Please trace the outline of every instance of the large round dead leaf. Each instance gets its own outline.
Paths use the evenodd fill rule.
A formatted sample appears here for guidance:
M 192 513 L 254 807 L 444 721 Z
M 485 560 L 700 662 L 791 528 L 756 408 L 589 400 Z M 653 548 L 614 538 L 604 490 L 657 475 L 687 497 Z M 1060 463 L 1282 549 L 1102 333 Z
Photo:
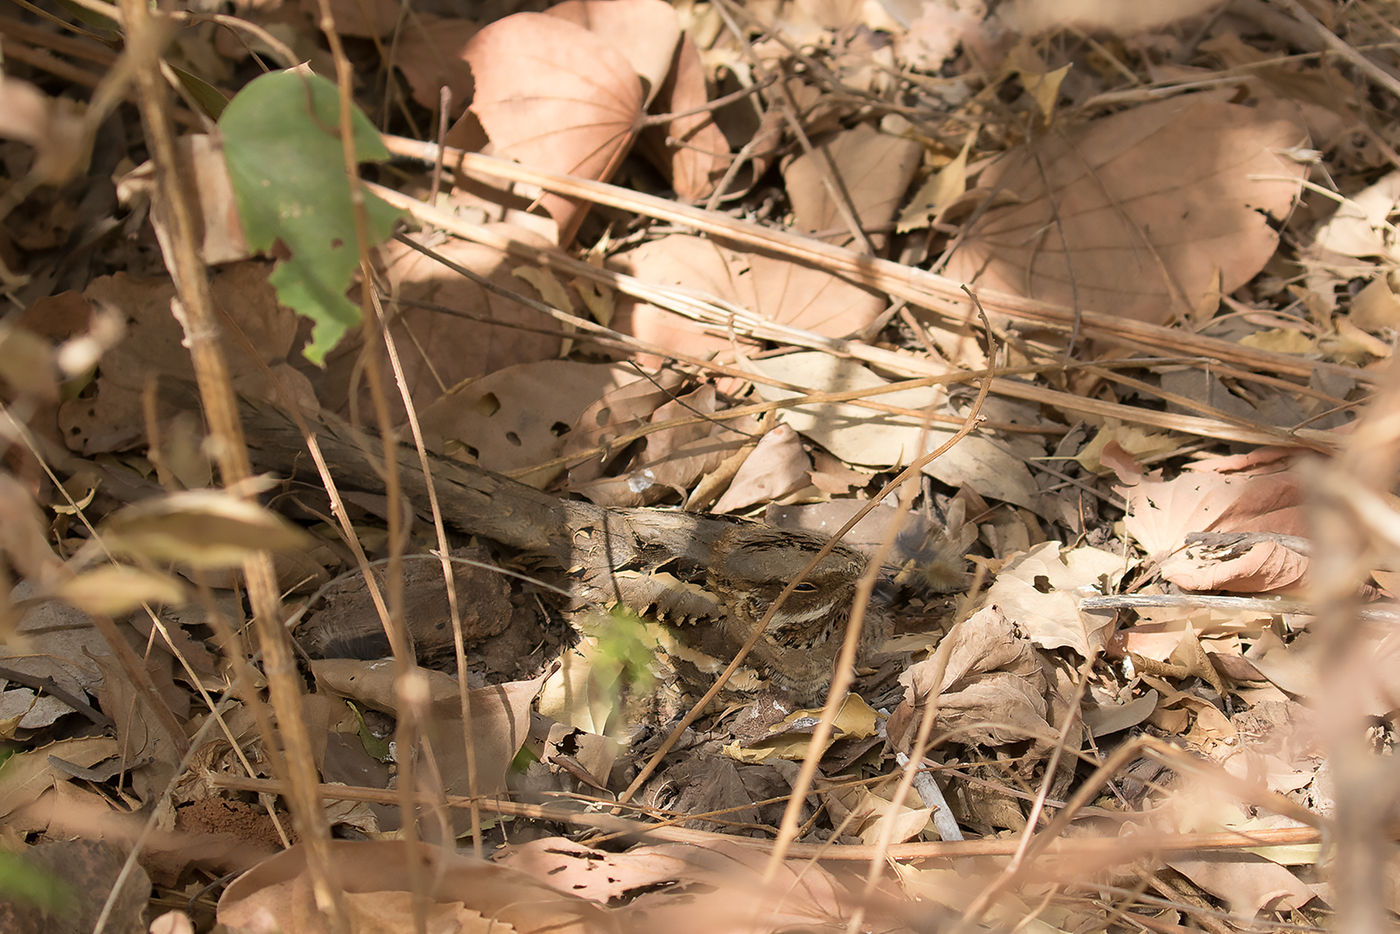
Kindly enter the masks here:
M 518 13 L 486 26 L 468 43 L 464 55 L 477 82 L 472 108 L 498 153 L 533 167 L 597 180 L 609 179 L 630 146 L 644 103 L 642 85 L 628 60 L 607 41 L 572 22 L 545 14 Z M 586 210 L 586 204 L 547 194 L 540 201 L 559 226 L 559 244 L 567 244 Z
M 710 295 L 751 311 L 769 320 L 837 338 L 863 329 L 885 308 L 883 298 L 822 270 L 761 254 L 736 250 L 701 237 L 674 235 L 649 242 L 614 259 L 616 267 L 647 282 L 676 286 Z M 620 300 L 612 326 L 646 341 L 692 355 L 711 353 L 730 346 L 730 338 L 707 332 L 702 326 L 652 305 Z
M 565 0 L 547 10 L 547 14 L 579 25 L 608 42 L 631 63 L 632 67 L 647 89 L 647 102 L 652 98 L 671 70 L 676 48 L 681 36 L 681 27 L 674 8 L 660 0 Z
M 68 447 L 87 455 L 129 449 L 141 440 L 146 428 L 141 396 L 149 379 L 166 375 L 192 381 L 193 372 L 183 330 L 170 311 L 176 289 L 168 278 L 138 278 L 122 272 L 92 280 L 83 295 L 93 306 L 118 311 L 125 326 L 125 338 L 102 356 L 95 390 L 61 405 L 59 419 Z M 211 286 L 216 308 L 242 331 L 259 358 L 250 360 L 244 342 L 222 341 L 235 386 L 242 394 L 259 398 L 268 395 L 266 370 L 286 360 L 297 340 L 296 314 L 279 304 L 268 280 L 269 264 L 246 262 L 224 267 L 212 277 Z M 295 379 L 299 390 L 305 381 L 286 371 L 282 377 Z
M 1211 98 L 1195 97 L 1145 105 L 1048 137 L 1005 160 L 983 176 L 982 185 L 1018 202 L 987 211 L 972 227 L 946 269 L 949 277 L 1054 303 L 1158 323 L 1188 314 L 1217 291 L 1231 292 L 1254 276 L 1276 250 L 1277 236 L 1268 222 L 1285 216 L 1298 192 L 1305 167 L 1281 154 L 1305 141 L 1305 132 L 1292 122 Z

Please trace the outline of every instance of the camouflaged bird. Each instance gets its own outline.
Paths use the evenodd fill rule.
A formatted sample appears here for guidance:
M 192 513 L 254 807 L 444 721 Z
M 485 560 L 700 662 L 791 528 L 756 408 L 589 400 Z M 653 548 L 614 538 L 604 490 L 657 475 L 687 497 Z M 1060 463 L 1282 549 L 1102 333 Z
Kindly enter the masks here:
M 697 691 L 703 691 L 738 651 L 781 593 L 828 541 L 818 536 L 724 518 L 660 509 L 621 509 L 562 499 L 473 465 L 435 456 L 431 472 L 444 520 L 458 531 L 488 538 L 521 551 L 537 565 L 561 570 L 572 610 L 618 604 L 660 620 L 676 636 L 668 666 Z M 819 701 L 826 695 L 866 560 L 852 548 L 837 544 L 806 574 L 774 614 L 746 661 L 758 678 L 736 677 L 729 686 L 739 691 L 769 687 L 800 705 Z M 251 453 L 258 468 L 293 474 L 310 466 L 301 434 L 287 415 L 267 404 L 247 403 L 244 413 Z M 325 416 L 311 426 L 337 483 L 364 490 L 382 489 L 382 480 L 365 456 L 364 437 L 336 418 Z M 414 449 L 401 446 L 398 453 L 403 493 L 420 509 L 427 500 L 427 485 Z M 886 626 L 882 613 L 872 612 L 863 628 L 858 664 L 882 640 Z

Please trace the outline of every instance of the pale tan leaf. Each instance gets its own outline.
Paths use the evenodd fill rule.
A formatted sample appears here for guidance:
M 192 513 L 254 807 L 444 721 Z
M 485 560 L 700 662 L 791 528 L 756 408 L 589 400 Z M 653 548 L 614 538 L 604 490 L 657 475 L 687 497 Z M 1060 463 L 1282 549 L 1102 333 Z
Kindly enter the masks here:
M 146 604 L 178 605 L 187 599 L 186 587 L 177 579 L 163 573 L 122 565 L 104 565 L 84 572 L 60 585 L 55 594 L 67 603 L 89 614 L 119 617 Z
M 1127 565 L 1122 555 L 1086 546 L 1062 550 L 1059 542 L 1045 542 L 1010 560 L 1001 570 L 985 597 L 989 605 L 995 604 L 1024 630 L 1032 642 L 1045 649 L 1070 647 L 1086 658 L 1102 649 L 1107 635 L 1103 630 L 1112 621 L 1091 616 L 1078 608 L 1081 598 L 1113 592 Z
M 168 494 L 128 506 L 113 514 L 99 529 L 105 543 L 113 552 L 154 561 L 170 561 L 201 569 L 237 567 L 258 551 L 290 551 L 309 549 L 315 542 L 308 533 L 263 507 L 221 491 L 203 490 Z
M 0 137 L 22 141 L 35 149 L 35 157 L 31 171 L 40 182 L 57 185 L 62 184 L 82 171 L 89 162 L 92 140 L 76 102 L 48 96 L 29 82 L 7 75 L 0 85 Z
M 1076 28 L 1086 31 L 1106 31 L 1122 37 L 1152 31 L 1183 19 L 1202 15 L 1219 6 L 1219 0 L 1164 0 L 1149 4 L 1125 4 L 1102 0 L 1060 0 L 1052 4 L 1041 0 L 1014 0 L 1009 9 L 1000 12 L 1003 19 L 1024 34 L 1036 35 L 1061 29 Z
M 880 467 L 904 464 L 917 455 L 922 423 L 920 418 L 882 412 L 846 403 L 821 402 L 782 409 L 780 419 L 848 463 Z M 855 361 L 814 350 L 752 361 L 747 365 L 765 376 L 821 392 L 836 393 L 885 387 L 886 381 Z M 884 404 L 920 411 L 942 405 L 947 394 L 934 386 L 881 394 L 873 398 Z M 768 402 L 797 398 L 801 393 L 758 383 L 757 393 Z
M 1313 899 L 1316 893 L 1287 869 L 1256 854 L 1244 852 L 1204 853 L 1191 858 L 1181 857 L 1169 858 L 1166 863 L 1206 891 L 1225 900 L 1234 915 L 1249 919 L 1266 907 L 1284 912 L 1301 907 Z
M 1332 218 L 1319 229 L 1315 238 L 1315 245 L 1326 250 L 1352 257 L 1376 257 L 1393 262 L 1400 257 L 1400 233 L 1390 220 L 1400 203 L 1400 172 L 1392 172 L 1340 204 Z
M 712 510 L 717 513 L 729 512 L 778 499 L 806 483 L 811 464 L 795 431 L 787 425 L 780 425 L 764 435 L 739 468 L 725 492 L 715 504 Z

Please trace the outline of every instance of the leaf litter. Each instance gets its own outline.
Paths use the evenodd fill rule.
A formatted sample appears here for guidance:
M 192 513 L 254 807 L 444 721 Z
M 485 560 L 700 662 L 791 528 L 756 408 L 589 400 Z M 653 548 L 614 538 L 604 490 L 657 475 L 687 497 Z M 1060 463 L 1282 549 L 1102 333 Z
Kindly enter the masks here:
M 314 886 L 331 878 L 351 929 L 510 924 L 517 929 L 910 930 L 937 918 L 1002 928 L 1326 927 L 1336 918 L 1394 918 L 1394 858 L 1385 775 L 1394 736 L 1395 435 L 1386 418 L 1395 325 L 1395 88 L 1377 21 L 1340 6 L 1178 4 L 1131 15 L 1092 3 L 688 4 L 566 1 L 539 13 L 485 4 L 472 22 L 428 6 L 330 4 L 339 42 L 318 33 L 319 5 L 262 3 L 212 31 L 194 24 L 163 52 L 170 71 L 235 102 L 219 133 L 192 111 L 208 94 L 171 101 L 196 229 L 188 230 L 147 151 L 118 81 L 88 69 L 112 53 L 56 20 L 0 19 L 9 45 L 73 59 L 63 72 L 17 55 L 0 101 L 7 178 L 4 288 L 19 313 L 0 334 L 6 426 L 0 679 L 0 811 L 27 852 L 79 835 L 75 814 L 103 814 L 103 839 L 138 853 L 167 897 L 234 870 L 246 873 L 186 920 L 247 930 L 321 930 Z M 226 434 L 200 441 L 178 386 L 210 378 L 175 269 L 187 248 L 210 262 L 225 377 L 242 397 L 374 423 L 385 402 L 397 437 L 600 505 L 701 507 L 830 534 L 922 454 L 951 442 L 847 540 L 875 556 L 894 630 L 882 654 L 831 712 L 788 710 L 744 669 L 731 682 L 752 689 L 676 725 L 696 697 L 658 673 L 692 663 L 663 625 L 617 613 L 571 628 L 528 555 L 443 538 L 392 483 L 335 494 L 299 483 L 221 494 L 206 488 Z M 362 244 L 347 200 L 328 224 L 285 199 L 252 221 L 247 177 L 288 181 L 292 165 L 242 148 L 263 134 L 290 156 L 320 152 L 311 175 L 345 192 L 333 87 L 274 94 L 285 124 L 246 114 L 255 48 L 328 77 L 351 64 L 360 156 L 446 139 L 442 162 L 362 169 L 421 221 L 389 243 L 383 206 Z M 267 548 L 304 658 L 298 671 L 265 671 L 236 569 Z M 664 567 L 617 575 L 662 614 L 703 617 L 715 597 Z M 263 683 L 289 676 L 301 692 L 314 750 L 284 749 L 269 729 Z M 314 816 L 278 802 L 288 755 L 339 786 Z M 312 837 L 270 859 L 231 841 L 275 839 L 289 818 Z M 325 651 L 325 632 L 375 632 L 374 658 Z M 401 625 L 427 669 L 393 652 Z M 256 87 L 310 87 L 289 72 Z M 244 180 L 233 210 L 224 165 Z

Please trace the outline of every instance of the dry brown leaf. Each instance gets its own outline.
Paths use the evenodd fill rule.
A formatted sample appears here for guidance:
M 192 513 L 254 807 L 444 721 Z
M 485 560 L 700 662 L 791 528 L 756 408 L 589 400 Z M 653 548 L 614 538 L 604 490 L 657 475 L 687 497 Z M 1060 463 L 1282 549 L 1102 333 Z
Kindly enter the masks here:
M 69 447 L 88 455 L 129 449 L 144 437 L 145 423 L 140 397 L 148 379 L 167 375 L 190 381 L 194 379 L 182 328 L 172 314 L 173 285 L 168 278 L 140 279 L 121 273 L 92 280 L 83 294 L 94 305 L 118 311 L 127 328 L 123 341 L 103 355 L 95 393 L 71 400 L 60 407 L 59 420 Z M 313 398 L 307 378 L 285 364 L 297 341 L 298 327 L 294 313 L 278 304 L 267 278 L 270 264 L 249 262 L 223 267 L 211 279 L 212 296 L 222 319 L 236 323 L 260 358 L 250 361 L 243 341 L 223 340 L 236 391 L 252 399 L 269 396 L 268 365 L 296 398 Z
M 589 407 L 620 388 L 640 382 L 635 369 L 619 364 L 593 364 L 567 360 L 544 360 L 505 367 L 445 394 L 420 413 L 421 423 L 430 447 L 451 452 L 459 446 L 482 467 L 507 473 L 548 462 L 575 445 L 576 427 Z M 552 481 L 562 467 L 542 473 L 536 472 L 518 478 L 540 488 Z
M 730 144 L 710 113 L 703 109 L 709 100 L 703 64 L 699 53 L 689 36 L 681 36 L 674 67 L 656 96 L 655 107 L 663 112 L 677 114 L 666 125 L 645 128 L 639 141 L 642 150 L 654 164 L 669 177 L 676 196 L 683 201 L 696 202 L 710 196 L 732 161 Z
M 628 446 L 619 439 L 649 424 L 658 406 L 675 397 L 675 393 L 685 379 L 673 368 L 630 381 L 619 378 L 617 386 L 604 392 L 584 410 L 565 439 L 564 453 L 570 459 L 569 478 L 572 484 L 586 483 L 603 476 L 614 459 Z M 618 364 L 624 370 L 635 374 L 642 373 L 639 368 L 626 364 Z
M 1207 97 L 1192 97 L 1144 105 L 1052 135 L 984 172 L 981 185 L 1006 190 L 1021 203 L 990 209 L 975 222 L 945 271 L 953 278 L 1049 302 L 1160 323 L 1187 316 L 1214 292 L 1230 293 L 1254 276 L 1275 251 L 1278 239 L 1268 219 L 1285 217 L 1298 193 L 1305 167 L 1282 154 L 1305 142 L 1305 132 L 1290 121 Z
M 691 423 L 657 431 L 646 437 L 644 450 L 626 472 L 580 484 L 571 485 L 570 489 L 601 505 L 628 506 L 650 505 L 679 495 L 682 500 L 700 476 L 710 472 L 747 440 L 754 426 L 753 419 L 709 421 L 702 418 L 719 410 L 714 386 L 706 383 L 695 391 L 658 407 L 650 420 L 656 424 L 687 418 Z
M 847 197 L 859 223 L 878 251 L 888 237 L 884 231 L 894 218 L 921 159 L 922 149 L 916 141 L 883 133 L 865 122 L 814 143 L 814 152 L 801 154 L 785 167 L 784 183 L 792 203 L 795 226 L 835 244 L 848 244 L 853 238 L 824 177 L 833 176 L 837 189 Z
M 740 510 L 750 506 L 779 499 L 806 483 L 811 463 L 802 446 L 797 434 L 790 426 L 780 425 L 763 435 L 735 474 L 727 489 L 713 507 L 713 512 L 722 513 Z
M 474 748 L 479 793 L 489 794 L 504 790 L 506 773 L 527 736 L 531 704 L 544 683 L 544 678 L 473 688 L 469 693 L 471 713 L 470 740 Z M 447 792 L 465 794 L 471 789 L 456 678 L 441 672 L 419 668 L 425 698 L 432 715 L 428 719 L 437 765 L 445 780 Z M 395 714 L 401 702 L 394 663 L 390 660 L 362 661 L 347 659 L 325 659 L 311 663 L 312 672 L 323 689 L 374 709 Z
M 43 880 L 44 889 L 58 897 L 58 904 L 45 912 L 38 898 L 9 896 L 0 901 L 0 931 L 54 934 L 80 934 L 99 929 L 114 934 L 148 934 L 144 920 L 151 893 L 151 880 L 142 865 L 126 866 L 126 852 L 117 844 L 97 839 L 72 839 L 57 841 L 50 839 L 9 855 Z M 7 870 L 7 878 L 18 880 L 21 875 L 12 868 Z M 12 887 L 17 892 L 24 892 L 25 884 L 17 882 Z
M 397 43 L 392 63 L 402 72 L 409 83 L 414 100 L 436 114 L 441 106 L 440 89 L 446 85 L 451 96 L 448 112 L 449 120 L 458 117 L 472 100 L 474 84 L 470 70 L 463 59 L 464 48 L 480 28 L 474 21 L 458 17 L 443 17 L 417 11 L 408 17 Z
M 404 304 L 394 309 L 391 329 L 414 405 L 423 408 L 463 381 L 516 364 L 551 359 L 559 354 L 561 339 L 553 333 L 559 326 L 549 317 L 491 291 L 433 259 L 401 243 L 391 242 L 382 249 L 386 272 L 395 297 Z M 499 286 L 515 291 L 533 292 L 513 274 L 512 265 L 500 251 L 454 238 L 433 247 L 434 252 Z M 326 406 L 337 410 L 353 376 L 363 368 L 361 339 L 344 340 L 329 356 L 322 383 Z M 492 224 L 493 229 L 519 241 L 545 246 L 543 239 L 518 228 Z M 368 388 L 363 389 L 360 402 L 369 411 Z M 419 307 L 417 303 L 426 303 L 437 307 Z
M 862 330 L 884 310 L 884 298 L 823 271 L 757 253 L 742 252 L 699 237 L 672 234 L 616 256 L 613 261 L 616 269 L 647 281 L 702 292 L 753 312 L 770 321 L 790 325 L 835 338 Z M 612 326 L 654 344 L 696 357 L 731 347 L 730 338 L 707 332 L 706 328 L 651 305 L 628 299 L 620 301 Z
M 57 578 L 62 573 L 62 563 L 49 544 L 48 524 L 29 490 L 8 474 L 0 474 L 0 551 L 8 565 L 22 574 L 35 586 Z
M 16 810 L 38 799 L 41 794 L 55 785 L 67 783 L 73 777 L 60 766 L 64 763 L 83 769 L 92 767 L 105 760 L 121 755 L 122 751 L 115 739 L 103 736 L 62 740 L 16 753 L 6 760 L 5 767 L 0 773 L 0 818 L 4 818 Z
M 472 38 L 463 53 L 477 84 L 471 110 L 489 136 L 497 154 L 534 167 L 604 181 L 610 178 L 631 146 L 643 108 L 643 88 L 629 61 L 611 43 L 575 24 L 547 14 L 518 13 L 489 24 Z M 587 204 L 546 193 L 539 201 L 558 226 L 560 246 L 569 244 L 587 209 Z
M 1043 741 L 1054 735 L 1046 719 L 1049 709 L 1046 693 L 1050 690 L 1034 647 L 998 606 L 990 605 L 955 625 L 942 640 L 935 655 L 910 667 L 899 678 L 909 691 L 897 712 L 898 721 L 911 730 L 923 705 L 937 702 L 936 731 L 958 743 L 997 745 L 1029 739 Z M 892 717 L 891 738 L 899 745 L 906 746 L 913 733 L 897 731 Z
M 336 30 L 340 35 L 362 37 L 386 36 L 392 31 L 404 12 L 402 6 L 395 0 L 329 0 L 327 7 L 334 19 Z M 299 6 L 305 15 L 319 21 L 323 10 L 319 0 L 300 0 Z

